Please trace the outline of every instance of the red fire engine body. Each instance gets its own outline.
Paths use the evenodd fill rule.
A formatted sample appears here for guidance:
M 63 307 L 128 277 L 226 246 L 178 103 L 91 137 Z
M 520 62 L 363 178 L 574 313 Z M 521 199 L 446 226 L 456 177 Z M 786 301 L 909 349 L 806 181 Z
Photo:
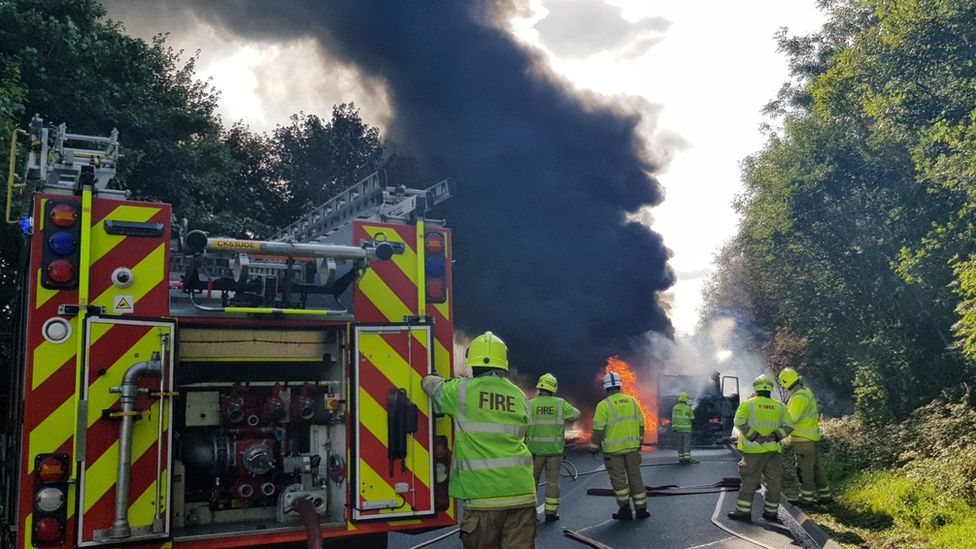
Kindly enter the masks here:
M 20 357 L 6 368 L 17 398 L 4 432 L 2 493 L 5 537 L 17 547 L 248 547 L 306 540 L 306 527 L 324 538 L 383 537 L 390 531 L 423 531 L 456 523 L 456 506 L 447 494 L 452 430 L 449 419 L 436 417 L 419 381 L 430 371 L 448 377 L 452 370 L 451 234 L 441 223 L 424 220 L 425 211 L 452 194 L 449 180 L 422 191 L 385 187 L 374 174 L 266 241 L 214 238 L 175 222 L 168 204 L 127 200 L 125 192 L 108 188 L 118 154 L 117 137 L 79 136 L 47 128 L 34 119 L 25 185 L 34 194 L 23 224 L 28 251 L 20 304 Z

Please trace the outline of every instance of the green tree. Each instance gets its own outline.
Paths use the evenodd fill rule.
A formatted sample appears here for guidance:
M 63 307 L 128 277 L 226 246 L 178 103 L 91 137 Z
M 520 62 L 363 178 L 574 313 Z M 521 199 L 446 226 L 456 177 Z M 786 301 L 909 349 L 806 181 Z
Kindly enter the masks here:
M 292 116 L 290 125 L 278 127 L 271 136 L 275 160 L 275 175 L 286 190 L 290 208 L 284 214 L 283 219 L 292 220 L 309 209 L 319 205 L 361 178 L 377 168 L 383 155 L 383 148 L 378 129 L 367 124 L 361 119 L 358 108 L 353 104 L 342 104 L 333 107 L 331 120 L 325 121 L 315 115 L 300 113 Z
M 969 364 L 953 347 L 953 325 L 965 351 L 976 357 L 976 261 L 972 255 L 973 163 L 974 60 L 976 55 L 976 5 L 962 0 L 837 0 L 821 2 L 830 18 L 822 30 L 805 38 L 780 34 L 780 48 L 788 57 L 792 77 L 766 111 L 776 119 L 764 149 L 744 162 L 745 191 L 738 202 L 742 226 L 728 253 L 749 259 L 732 271 L 719 273 L 710 287 L 710 314 L 719 314 L 733 287 L 743 289 L 757 312 L 754 316 L 769 350 L 789 348 L 791 353 L 771 356 L 780 368 L 792 360 L 857 399 L 858 411 L 869 421 L 882 422 L 902 417 L 969 373 Z

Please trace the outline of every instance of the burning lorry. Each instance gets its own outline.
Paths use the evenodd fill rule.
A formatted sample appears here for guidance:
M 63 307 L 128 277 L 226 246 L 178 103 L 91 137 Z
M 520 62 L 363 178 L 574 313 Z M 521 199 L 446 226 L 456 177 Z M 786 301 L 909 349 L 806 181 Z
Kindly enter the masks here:
M 730 438 L 733 427 L 734 415 L 739 403 L 739 385 L 737 376 L 724 376 L 715 371 L 711 376 L 668 375 L 663 374 L 658 377 L 658 394 L 659 412 L 658 443 L 662 446 L 673 445 L 670 427 L 671 410 L 678 401 L 681 392 L 687 392 L 690 397 L 690 403 L 695 411 L 695 418 L 692 429 L 692 444 L 698 446 L 713 446 L 722 444 Z
M 431 371 L 450 377 L 453 351 L 451 233 L 441 222 L 425 219 L 425 212 L 454 193 L 451 179 L 422 190 L 385 186 L 379 173 L 369 176 L 265 241 L 213 237 L 174 220 L 169 204 L 129 200 L 127 191 L 110 188 L 120 154 L 116 131 L 107 137 L 71 134 L 35 118 L 30 128 L 26 176 L 8 179 L 7 222 L 20 222 L 25 242 L 14 359 L 0 364 L 1 382 L 9 389 L 0 442 L 0 545 L 16 547 L 259 547 L 314 538 L 344 538 L 377 544 L 391 531 L 423 531 L 456 524 L 456 506 L 447 493 L 453 430 L 449 419 L 436 417 L 419 381 Z M 30 192 L 28 211 L 20 220 L 12 210 L 12 195 L 19 190 Z

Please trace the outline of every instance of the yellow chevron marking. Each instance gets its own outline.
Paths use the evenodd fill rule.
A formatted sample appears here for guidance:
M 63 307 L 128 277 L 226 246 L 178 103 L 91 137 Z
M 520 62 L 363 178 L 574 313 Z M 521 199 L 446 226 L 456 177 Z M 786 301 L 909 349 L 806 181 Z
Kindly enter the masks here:
M 133 276 L 135 283 L 128 288 L 120 289 L 113 286 L 107 289 L 100 295 L 92 301 L 92 305 L 102 306 L 111 312 L 113 304 L 113 295 L 123 292 L 127 295 L 131 295 L 136 302 L 158 285 L 162 281 L 165 270 L 164 266 L 166 243 L 162 243 L 132 268 Z M 134 311 L 138 315 L 138 308 Z
M 450 353 L 445 346 L 435 339 L 435 347 L 434 364 L 436 372 L 443 377 L 452 377 L 453 371 L 453 366 Z
M 422 377 L 378 334 L 365 332 L 360 334 L 359 344 L 360 352 L 390 381 L 393 386 L 406 388 L 408 397 L 423 410 L 428 410 L 429 402 L 421 387 Z M 388 446 L 387 431 L 386 427 L 388 422 L 386 410 L 367 393 L 364 388 L 360 388 L 360 414 L 361 422 L 384 446 Z M 408 449 L 407 466 L 425 485 L 430 486 L 430 453 L 414 437 L 410 437 L 410 448 Z
M 119 395 L 108 391 L 112 387 L 119 386 L 125 371 L 128 367 L 151 355 L 155 351 L 159 351 L 161 346 L 160 329 L 153 327 L 114 362 L 111 366 L 106 369 L 106 374 L 99 377 L 90 385 L 88 394 L 89 404 L 89 412 L 86 425 L 91 428 L 101 417 L 101 411 L 111 407 L 119 400 Z M 104 326 L 113 326 L 113 324 L 95 322 L 90 324 L 92 328 Z M 90 367 L 104 368 L 104 365 L 91 365 Z
M 383 233 L 389 242 L 395 242 L 404 244 L 404 254 L 395 254 L 392 259 L 407 278 L 416 284 L 417 266 L 417 254 L 401 236 L 398 231 L 388 227 L 363 226 L 363 228 L 371 238 L 375 239 L 377 234 Z
M 32 430 L 29 436 L 29 457 L 32 468 L 34 456 L 40 453 L 48 453 L 53 452 L 69 439 L 73 432 L 72 420 L 74 413 L 73 399 L 69 398 L 49 415 L 36 427 Z
M 53 297 L 57 294 L 59 290 L 49 289 L 43 287 L 42 282 L 42 271 L 39 267 L 37 270 L 35 297 L 35 309 L 39 309 Z
M 374 270 L 370 269 L 362 276 L 359 286 L 364 296 L 375 305 L 389 322 L 402 322 L 404 317 L 413 315 L 413 313 L 387 285 Z
M 387 227 L 365 226 L 363 228 L 370 236 L 375 239 L 377 234 L 382 233 L 385 235 L 388 241 L 395 242 L 404 243 L 405 247 L 404 254 L 393 255 L 393 261 L 404 275 L 416 285 L 417 283 L 417 253 L 411 249 L 397 231 Z M 448 292 L 448 300 L 441 304 L 432 304 L 427 307 L 434 306 L 446 319 L 450 320 L 450 310 L 449 306 L 450 300 L 450 292 Z M 445 233 L 445 246 L 448 251 L 449 239 Z M 400 321 L 403 317 L 399 317 L 394 321 Z
M 32 375 L 31 390 L 35 389 L 39 386 L 60 368 L 65 363 L 75 357 L 77 345 L 77 339 L 81 331 L 78 326 L 77 316 L 70 318 L 71 334 L 69 338 L 61 343 L 55 344 L 45 340 L 34 349 L 32 357 Z
M 360 460 L 359 481 L 362 489 L 360 493 L 365 497 L 368 492 L 368 497 L 363 498 L 367 501 L 385 501 L 387 500 L 401 502 L 403 498 L 394 491 L 385 478 L 377 473 L 365 460 Z M 399 509 L 382 509 L 378 510 L 378 514 L 396 514 L 409 512 L 409 508 L 401 508 Z M 364 488 L 368 486 L 369 492 Z
M 152 524 L 155 513 L 156 483 L 154 480 L 131 504 L 129 508 L 129 519 L 131 524 L 136 526 Z M 165 473 L 162 477 L 163 487 L 165 491 Z
M 92 234 L 91 258 L 90 262 L 93 266 L 100 258 L 107 254 L 128 237 L 124 235 L 110 235 L 104 231 L 104 222 L 110 220 L 117 221 L 146 222 L 159 212 L 161 208 L 144 206 L 120 205 L 93 227 Z
M 385 409 L 370 395 L 361 387 L 360 392 L 360 402 L 361 422 L 384 446 L 389 447 L 386 428 L 388 415 Z M 430 473 L 428 465 L 430 458 L 429 453 L 414 437 L 410 437 L 410 447 L 408 451 L 407 466 L 416 476 L 418 480 L 430 487 Z M 414 466 L 417 463 L 421 464 L 419 468 Z
M 85 476 L 84 510 L 88 512 L 98 500 L 114 486 L 118 464 L 119 444 L 116 440 L 95 462 L 88 465 Z M 155 446 L 158 425 L 159 401 L 152 404 L 150 411 L 144 412 L 143 420 L 135 422 L 135 426 L 133 430 L 132 463 L 136 463 L 143 454 Z

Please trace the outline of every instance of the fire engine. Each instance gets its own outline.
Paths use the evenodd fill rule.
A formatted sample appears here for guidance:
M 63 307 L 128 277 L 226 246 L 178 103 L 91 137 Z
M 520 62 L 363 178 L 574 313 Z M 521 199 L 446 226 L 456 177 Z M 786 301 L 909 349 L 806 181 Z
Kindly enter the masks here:
M 20 222 L 26 248 L 18 310 L 17 357 L 2 368 L 13 393 L 2 435 L 0 502 L 5 540 L 14 547 L 249 547 L 334 538 L 373 545 L 394 531 L 419 532 L 456 524 L 456 506 L 447 493 L 452 435 L 450 419 L 437 416 L 421 387 L 421 378 L 432 371 L 449 378 L 453 360 L 451 233 L 442 222 L 424 218 L 431 208 L 454 194 L 452 179 L 421 190 L 386 185 L 381 173 L 370 175 L 265 241 L 211 236 L 175 219 L 168 204 L 130 200 L 127 192 L 110 185 L 119 162 L 119 137 L 73 134 L 35 118 L 30 125 L 25 174 L 8 179 L 7 222 Z M 23 192 L 28 213 L 19 219 L 11 200 Z

